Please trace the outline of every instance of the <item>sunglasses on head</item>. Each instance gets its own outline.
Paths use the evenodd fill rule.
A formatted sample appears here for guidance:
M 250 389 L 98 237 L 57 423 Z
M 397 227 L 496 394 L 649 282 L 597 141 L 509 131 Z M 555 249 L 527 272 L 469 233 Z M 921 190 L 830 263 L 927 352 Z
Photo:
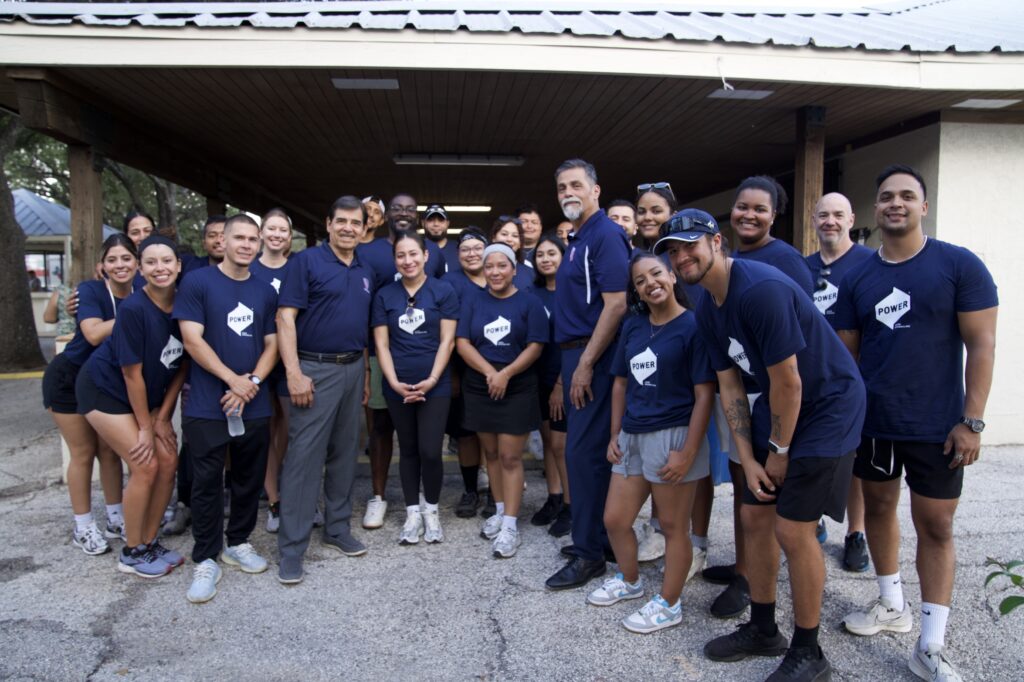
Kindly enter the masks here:
M 521 222 L 517 216 L 502 215 L 499 216 L 499 220 L 502 224 L 511 223 L 521 226 Z
M 703 218 L 686 215 L 687 216 L 677 216 L 669 220 L 665 225 L 665 234 L 670 234 L 682 232 L 688 232 L 699 231 L 712 233 L 717 232 L 716 227 Z
M 637 185 L 637 193 L 638 197 L 644 193 L 656 189 L 667 190 L 674 198 L 674 193 L 669 182 L 654 182 L 652 183 L 645 183 Z
M 831 268 L 826 266 L 822 268 L 819 272 L 819 276 L 816 282 L 816 291 L 820 291 L 826 289 L 829 283 L 826 278 L 831 274 Z
M 405 313 L 406 318 L 411 318 L 415 310 L 416 299 L 415 296 L 409 296 Z

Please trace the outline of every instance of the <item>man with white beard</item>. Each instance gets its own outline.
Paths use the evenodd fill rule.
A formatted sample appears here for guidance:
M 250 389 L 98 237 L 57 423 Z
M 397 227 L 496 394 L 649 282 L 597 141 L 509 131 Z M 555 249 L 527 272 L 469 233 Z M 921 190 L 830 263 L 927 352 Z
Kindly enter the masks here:
M 554 340 L 562 350 L 562 382 L 565 389 L 565 409 L 567 422 L 566 457 L 573 510 L 572 527 L 573 545 L 562 550 L 571 560 L 545 582 L 547 587 L 554 590 L 578 587 L 605 573 L 610 547 L 603 521 L 605 501 L 608 493 L 611 466 L 605 455 L 610 425 L 611 397 L 613 381 L 610 369 L 620 322 L 625 312 L 630 248 L 624 231 L 599 208 L 600 189 L 594 167 L 582 159 L 571 159 L 560 165 L 555 174 L 558 199 L 565 217 L 573 223 L 574 229 L 556 276 Z

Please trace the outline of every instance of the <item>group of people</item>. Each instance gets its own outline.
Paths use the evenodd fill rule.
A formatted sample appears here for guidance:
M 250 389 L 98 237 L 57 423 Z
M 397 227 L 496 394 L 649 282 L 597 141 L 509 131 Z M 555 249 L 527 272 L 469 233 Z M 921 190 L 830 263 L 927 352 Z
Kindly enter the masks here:
M 243 213 L 207 225 L 208 258 L 181 259 L 173 241 L 146 230 L 112 236 L 103 246 L 101 278 L 78 286 L 76 336 L 44 376 L 44 400 L 73 452 L 68 478 L 75 523 L 72 541 L 90 555 L 109 551 L 108 539 L 123 537 L 118 569 L 153 579 L 184 563 L 184 557 L 159 543 L 160 525 L 178 476 L 179 502 L 192 510 L 194 575 L 186 597 L 197 604 L 214 598 L 224 564 L 257 574 L 269 566 L 250 544 L 262 489 L 269 499 L 268 530 L 278 533 L 278 581 L 299 584 L 315 524 L 322 523 L 321 543 L 350 557 L 368 550 L 352 531 L 354 473 L 365 419 L 373 490 L 361 524 L 369 530 L 384 525 L 392 433 L 397 433 L 405 519 L 397 538 L 403 546 L 444 541 L 439 507 L 444 435 L 456 444 L 465 489 L 454 513 L 468 519 L 484 506 L 481 531 L 497 559 L 516 555 L 524 480 L 522 458 L 529 433 L 541 432 L 548 497 L 530 521 L 571 537 L 566 564 L 545 582 L 550 590 L 578 588 L 618 567 L 585 597 L 598 608 L 649 596 L 637 566 L 651 537 L 661 542 L 665 559 L 662 585 L 622 625 L 635 633 L 654 632 L 680 623 L 684 585 L 696 572 L 727 587 L 709 609 L 717 617 L 751 616 L 734 632 L 707 642 L 704 655 L 717 662 L 756 656 L 783 656 L 770 681 L 831 679 L 831 667 L 817 640 L 826 569 L 819 541 L 824 514 L 841 522 L 850 508 L 843 567 L 866 571 L 871 550 L 880 598 L 843 622 L 850 633 L 910 632 L 913 618 L 899 575 L 897 504 L 905 468 L 918 544 L 922 628 L 909 668 L 925 680 L 959 680 L 943 646 L 955 567 L 952 522 L 966 467 L 977 459 L 993 365 L 997 302 L 995 283 L 971 252 L 926 236 L 921 223 L 928 207 L 925 182 L 913 168 L 891 165 L 879 175 L 874 218 L 882 246 L 874 252 L 849 240 L 854 217 L 849 201 L 839 193 L 822 196 L 812 218 L 822 250 L 806 259 L 770 232 L 787 199 L 769 176 L 750 177 L 738 187 L 729 220 L 738 243 L 730 246 L 709 212 L 679 207 L 668 182 L 641 184 L 636 202 L 613 201 L 602 211 L 596 169 L 574 158 L 556 168 L 554 184 L 568 233 L 544 232 L 536 206 L 499 218 L 488 233 L 471 227 L 450 238 L 446 208 L 432 203 L 420 218 L 414 197 L 339 197 L 327 212 L 325 241 L 290 256 L 290 220 L 273 210 L 258 224 Z M 734 489 L 735 564 L 705 568 L 713 490 L 711 470 L 727 458 Z M 786 554 L 796 623 L 791 639 L 781 633 L 774 618 L 780 550 Z M 101 531 L 89 506 L 92 460 L 99 459 L 108 518 Z M 655 531 L 638 539 L 632 525 L 650 497 Z M 181 394 L 182 456 L 170 420 Z M 128 485 L 121 491 L 121 460 L 129 467 Z M 224 530 L 225 485 L 230 492 L 229 520 Z M 489 493 L 478 495 L 482 463 Z

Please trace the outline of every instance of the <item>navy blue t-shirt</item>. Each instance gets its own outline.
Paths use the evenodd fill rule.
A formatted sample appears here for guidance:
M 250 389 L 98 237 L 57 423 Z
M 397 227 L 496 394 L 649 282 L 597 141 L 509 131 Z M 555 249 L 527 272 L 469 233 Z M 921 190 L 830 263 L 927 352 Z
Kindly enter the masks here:
M 451 285 L 461 300 L 465 300 L 466 297 L 476 292 L 485 290 L 487 286 L 479 286 L 466 275 L 460 267 L 447 273 L 441 279 Z
M 653 327 L 647 315 L 631 315 L 624 321 L 610 371 L 615 376 L 626 378 L 626 405 L 621 428 L 631 434 L 648 433 L 679 426 L 688 426 L 695 402 L 694 384 L 715 382 L 716 377 L 711 367 L 707 351 L 698 335 L 694 313 L 686 311 L 661 327 Z
M 547 317 L 549 338 L 543 349 L 542 354 L 537 364 L 540 381 L 543 386 L 553 386 L 557 383 L 561 370 L 561 350 L 557 343 L 553 342 L 554 330 L 555 292 L 544 287 L 535 287 L 529 291 L 541 302 Z
M 531 291 L 534 287 L 535 270 L 524 262 L 517 264 L 516 271 L 513 277 L 513 283 L 518 290 L 523 291 Z
M 287 277 L 282 286 L 278 301 L 278 307 L 293 307 L 299 309 L 296 320 L 297 350 L 318 353 L 344 353 L 362 351 L 368 347 L 369 315 L 373 291 L 373 272 L 361 261 L 357 250 L 350 265 L 343 264 L 326 241 L 316 247 L 308 248 L 298 253 L 289 261 Z
M 112 333 L 90 357 L 85 366 L 98 388 L 108 395 L 126 404 L 130 404 L 122 368 L 141 363 L 149 410 L 154 410 L 161 405 L 167 388 L 180 366 L 184 350 L 177 321 L 158 307 L 143 290 L 139 290 L 126 299 L 118 308 L 118 315 Z
M 462 309 L 457 328 L 457 338 L 467 338 L 488 362 L 507 364 L 513 362 L 530 342 L 545 343 L 548 339 L 548 321 L 543 306 L 538 298 L 527 292 L 519 291 L 504 299 L 493 296 L 488 289 L 474 294 L 461 302 Z
M 868 396 L 868 411 L 864 429 L 865 436 L 882 439 L 942 443 L 963 414 L 964 403 L 963 344 L 956 313 L 978 311 L 998 306 L 996 285 L 982 261 L 967 249 L 930 238 L 920 254 L 902 263 L 886 263 L 876 253 L 849 272 L 841 284 L 836 308 L 835 329 L 861 331 L 859 361 Z
M 259 255 L 249 264 L 249 270 L 252 275 L 261 280 L 269 284 L 274 288 L 275 296 L 280 294 L 281 288 L 286 276 L 289 261 L 277 268 L 272 268 L 265 265 L 259 260 Z
M 860 244 L 854 244 L 849 250 L 839 258 L 825 267 L 819 251 L 805 258 L 815 284 L 815 290 L 812 297 L 816 306 L 834 328 L 835 312 L 835 304 L 838 298 L 839 286 L 846 274 L 854 267 L 870 257 L 874 252 L 870 249 Z M 823 270 L 828 271 L 826 275 L 821 274 Z M 825 286 L 819 286 L 819 281 L 823 282 Z
M 116 317 L 115 305 L 119 308 L 122 300 L 113 296 L 105 281 L 95 280 L 81 282 L 77 289 L 79 305 L 76 314 L 77 322 L 74 337 L 67 345 L 62 354 L 69 361 L 78 366 L 82 366 L 96 348 L 85 337 L 80 327 L 82 320 L 95 318 L 106 322 Z
M 439 247 L 445 264 L 443 270 L 444 273 L 449 273 L 460 269 L 458 253 L 459 249 L 459 242 L 449 237 L 447 239 L 444 247 Z
M 731 254 L 734 259 L 751 260 L 767 264 L 775 267 L 791 278 L 809 296 L 813 296 L 814 284 L 807 262 L 798 250 L 789 244 L 779 239 L 773 239 L 761 247 L 751 251 L 735 251 Z
M 401 281 L 390 283 L 381 288 L 374 297 L 371 319 L 371 327 L 387 326 L 389 347 L 397 378 L 401 383 L 416 384 L 430 376 L 440 343 L 441 320 L 458 320 L 460 313 L 459 298 L 454 289 L 446 282 L 428 276 L 415 294 L 415 304 L 409 317 L 409 295 Z M 450 375 L 447 365 L 435 386 L 427 396 L 451 396 Z M 402 400 L 386 380 L 382 382 L 385 397 L 395 400 Z
M 175 320 L 196 322 L 204 326 L 203 337 L 223 363 L 235 373 L 244 375 L 253 371 L 265 348 L 264 337 L 276 333 L 275 317 L 277 306 L 277 294 L 268 283 L 251 275 L 244 281 L 234 280 L 223 273 L 218 266 L 194 271 L 181 285 L 176 297 L 172 316 Z M 190 393 L 183 410 L 183 416 L 205 419 L 226 420 L 220 401 L 229 386 L 193 360 L 189 372 Z M 270 391 L 261 389 L 252 401 L 245 406 L 242 414 L 244 419 L 258 419 L 271 417 Z
M 706 290 L 697 312 L 698 327 L 707 347 L 713 369 L 719 372 L 738 365 L 741 374 L 752 377 L 762 394 L 755 404 L 753 419 L 753 445 L 759 449 L 766 449 L 770 431 L 770 382 L 767 368 L 795 355 L 802 384 L 801 405 L 789 457 L 837 457 L 855 450 L 860 441 L 865 409 L 865 394 L 859 371 L 848 351 L 811 301 L 792 280 L 773 267 L 757 262 L 733 260 L 727 298 L 719 308 Z
M 356 251 L 360 259 L 374 274 L 375 290 L 400 278 L 395 263 L 393 244 L 383 237 L 358 246 Z M 428 277 L 441 278 L 445 272 L 445 260 L 440 249 L 434 242 L 426 240 L 428 258 L 424 266 L 424 271 Z
M 602 293 L 626 292 L 629 279 L 629 256 L 631 249 L 626 235 L 619 225 L 610 220 L 603 210 L 599 210 L 575 232 L 569 236 L 568 247 L 556 274 L 556 309 L 555 341 L 561 343 L 588 337 L 593 334 L 604 305 Z

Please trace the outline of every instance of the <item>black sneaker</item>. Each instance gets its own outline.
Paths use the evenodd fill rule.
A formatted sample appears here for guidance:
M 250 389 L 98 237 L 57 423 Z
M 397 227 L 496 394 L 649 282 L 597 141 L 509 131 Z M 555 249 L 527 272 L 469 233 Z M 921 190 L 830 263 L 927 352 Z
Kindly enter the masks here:
M 489 489 L 485 494 L 484 501 L 484 505 L 481 511 L 480 516 L 486 519 L 496 514 L 496 505 L 493 497 Z
M 846 536 L 842 566 L 844 570 L 854 572 L 863 572 L 867 570 L 869 565 L 869 557 L 864 534 L 860 532 L 855 532 Z
M 562 506 L 562 495 L 549 495 L 543 506 L 532 516 L 530 521 L 533 526 L 546 526 L 550 524 L 557 518 Z
M 768 677 L 766 682 L 829 682 L 832 678 L 832 668 L 819 646 L 811 647 L 791 647 L 787 652 L 779 668 Z
M 479 495 L 475 492 L 464 492 L 455 509 L 455 515 L 460 518 L 471 518 L 476 514 L 476 510 L 480 503 Z
M 713 616 L 720 618 L 733 618 L 741 615 L 750 604 L 749 586 L 745 577 L 737 575 L 729 585 L 711 605 L 710 611 Z
M 703 569 L 701 574 L 703 579 L 708 582 L 715 584 L 730 585 L 736 577 L 735 564 L 726 565 L 713 566 Z
M 549 534 L 555 537 L 562 537 L 567 535 L 571 532 L 572 526 L 572 520 L 571 507 L 567 504 L 563 504 L 555 520 L 550 526 L 548 530 Z
M 777 630 L 774 636 L 766 636 L 752 623 L 747 622 L 737 627 L 735 631 L 712 640 L 705 645 L 704 654 L 708 659 L 719 662 L 733 662 L 742 660 L 749 656 L 760 656 L 773 657 L 785 654 L 788 646 L 788 640 Z

